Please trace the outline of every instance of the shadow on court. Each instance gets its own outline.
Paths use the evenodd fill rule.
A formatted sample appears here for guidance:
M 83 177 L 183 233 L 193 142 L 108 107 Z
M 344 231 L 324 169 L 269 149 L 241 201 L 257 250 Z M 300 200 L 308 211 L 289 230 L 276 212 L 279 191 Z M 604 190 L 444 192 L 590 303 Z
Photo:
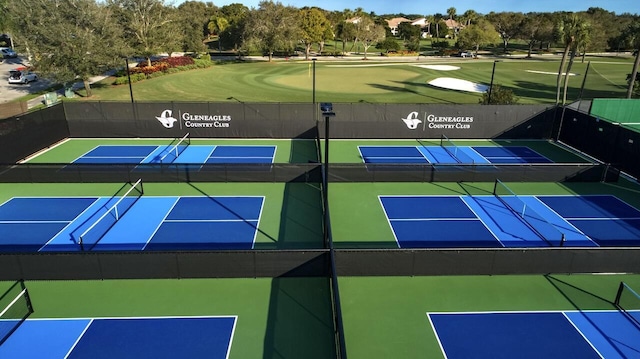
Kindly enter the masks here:
M 264 341 L 264 359 L 296 359 L 300 358 L 313 359 L 336 358 L 335 348 L 329 278 L 317 277 L 294 277 L 290 278 L 280 277 L 272 280 L 266 335 Z
M 320 183 L 294 182 L 285 183 L 280 219 L 279 235 L 275 243 L 276 249 L 323 249 L 323 228 L 322 195 L 320 189 Z M 314 141 L 293 140 L 291 147 L 291 163 L 297 163 L 302 162 L 307 163 L 310 158 L 315 158 L 317 152 Z M 273 248 L 271 244 L 266 244 L 266 248 L 262 248 L 262 244 L 256 243 L 256 249 L 267 249 Z
M 568 279 L 560 278 L 556 276 L 548 274 L 544 276 L 547 281 L 558 290 L 559 293 L 577 310 L 588 310 L 603 309 L 612 310 L 616 309 L 613 302 L 616 292 L 611 293 L 612 298 L 608 299 L 596 293 L 582 287 L 577 284 L 570 283 Z

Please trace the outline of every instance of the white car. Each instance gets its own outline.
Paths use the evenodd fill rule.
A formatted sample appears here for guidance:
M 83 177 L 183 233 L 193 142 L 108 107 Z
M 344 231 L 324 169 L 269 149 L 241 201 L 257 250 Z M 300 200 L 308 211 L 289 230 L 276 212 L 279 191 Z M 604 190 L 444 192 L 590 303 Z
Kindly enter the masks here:
M 30 82 L 37 81 L 39 77 L 34 73 L 30 71 L 26 70 L 21 70 L 17 69 L 10 71 L 10 75 L 8 79 L 9 84 L 26 84 Z
M 18 56 L 16 52 L 13 49 L 4 47 L 0 47 L 0 57 L 3 58 L 15 58 Z

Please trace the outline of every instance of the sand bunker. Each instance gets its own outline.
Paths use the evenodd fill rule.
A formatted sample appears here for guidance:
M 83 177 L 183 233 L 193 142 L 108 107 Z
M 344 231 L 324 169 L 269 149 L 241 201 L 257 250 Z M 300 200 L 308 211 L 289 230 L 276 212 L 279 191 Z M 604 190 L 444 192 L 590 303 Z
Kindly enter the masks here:
M 526 71 L 531 73 L 542 74 L 557 75 L 557 72 L 548 72 L 542 71 L 530 70 L 526 70 Z M 569 76 L 577 76 L 577 74 L 573 73 L 569 73 Z M 566 75 L 566 73 L 563 73 L 563 75 Z
M 440 71 L 451 71 L 458 70 L 461 68 L 460 67 L 448 65 L 415 65 L 422 68 L 423 68 Z
M 482 93 L 486 92 L 490 86 L 475 83 L 465 80 L 458 79 L 454 78 L 450 78 L 442 77 L 443 78 L 438 78 L 428 82 L 431 85 L 437 87 L 455 90 L 471 92 Z

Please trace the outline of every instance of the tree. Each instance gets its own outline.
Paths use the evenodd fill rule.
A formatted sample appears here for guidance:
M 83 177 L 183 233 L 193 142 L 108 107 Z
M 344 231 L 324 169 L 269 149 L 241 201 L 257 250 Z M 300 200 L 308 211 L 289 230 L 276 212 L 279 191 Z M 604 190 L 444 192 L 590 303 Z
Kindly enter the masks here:
M 419 26 L 415 25 L 411 25 L 411 23 L 409 22 L 403 22 L 398 25 L 398 33 L 399 37 L 403 39 L 408 40 L 421 37 L 420 36 L 421 30 Z
M 455 16 L 457 11 L 455 7 L 451 7 L 447 9 L 447 13 L 449 17 L 450 21 L 451 19 L 452 21 Z
M 463 47 L 473 48 L 475 51 L 475 57 L 477 57 L 480 46 L 492 44 L 500 40 L 500 36 L 496 31 L 492 24 L 485 20 L 481 20 L 474 24 L 470 25 L 461 31 L 458 41 Z
M 81 79 L 86 90 L 87 96 L 91 96 L 90 77 L 122 64 L 122 56 L 125 52 L 120 28 L 113 23 L 112 11 L 92 0 L 59 0 L 55 2 L 48 0 L 10 0 L 6 5 L 8 23 L 19 43 L 31 56 L 33 64 L 43 76 L 67 86 Z
M 383 51 L 387 53 L 391 51 L 399 51 L 400 49 L 400 44 L 393 38 L 389 37 L 384 40 L 377 43 L 375 47 L 377 49 L 383 50 Z
M 529 13 L 524 18 L 521 24 L 517 37 L 527 42 L 528 50 L 527 58 L 531 58 L 533 49 L 536 43 L 542 43 L 546 37 L 546 33 L 550 33 L 553 25 L 545 14 Z
M 556 104 L 560 104 L 561 89 L 563 82 L 563 76 L 566 76 L 568 82 L 570 67 L 565 70 L 565 68 L 567 57 L 572 49 L 574 50 L 570 60 L 571 65 L 575 54 L 575 49 L 580 41 L 585 41 L 585 39 L 588 35 L 588 23 L 577 14 L 572 13 L 564 16 L 558 20 L 555 27 L 556 39 L 563 44 L 564 50 L 557 76 L 557 83 Z M 565 91 L 563 105 L 566 100 L 566 89 Z
M 626 48 L 633 49 L 634 51 L 635 58 L 631 74 L 630 72 L 627 76 L 628 85 L 626 98 L 631 98 L 635 91 L 637 95 L 638 83 L 637 84 L 640 64 L 640 23 L 635 22 L 628 25 L 621 35 L 621 40 Z
M 135 54 L 145 57 L 147 61 L 147 66 L 151 66 L 151 57 L 166 50 L 167 39 L 176 36 L 168 26 L 174 19 L 169 8 L 165 7 L 163 0 L 108 0 L 109 7 L 118 12 L 119 24 L 124 30 L 125 34 L 125 38 L 133 50 Z
M 502 39 L 503 43 L 503 48 L 506 53 L 508 50 L 508 44 L 510 40 L 518 35 L 521 30 L 523 21 L 524 21 L 525 17 L 522 13 L 516 12 L 509 12 L 493 13 L 493 12 L 486 16 L 488 21 L 492 23 Z
M 385 31 L 383 27 L 374 23 L 372 19 L 368 17 L 364 16 L 360 20 L 356 25 L 356 37 L 363 47 L 364 51 L 364 59 L 367 60 L 367 54 L 368 48 L 372 46 L 376 42 L 384 39 Z
M 446 38 L 450 31 L 445 20 L 441 19 L 436 22 L 436 28 L 438 35 L 439 38 Z
M 640 96 L 640 73 L 636 72 L 636 74 L 635 78 L 630 74 L 627 75 L 627 81 L 629 84 L 629 89 L 631 89 L 631 93 L 628 92 L 627 97 L 629 100 L 634 94 L 636 97 Z
M 429 18 L 430 28 L 432 25 L 435 29 L 436 34 L 436 38 L 439 39 L 440 37 L 440 28 L 441 28 L 440 24 L 443 23 L 443 15 L 438 13 L 431 16 Z M 445 23 L 445 27 L 446 29 L 446 25 Z
M 315 43 L 319 43 L 323 41 L 325 37 L 326 30 L 329 26 L 328 21 L 322 12 L 316 8 L 312 8 L 310 9 L 304 9 L 300 10 L 301 39 L 305 46 L 305 59 L 308 60 L 312 44 Z
M 346 49 L 345 48 L 346 43 L 350 41 L 355 41 L 356 37 L 356 29 L 355 24 L 350 22 L 344 21 L 337 25 L 336 30 L 336 37 L 340 39 L 342 43 L 342 53 L 345 53 Z
M 208 30 L 209 34 L 213 34 L 217 35 L 218 39 L 218 51 L 220 52 L 222 51 L 222 47 L 221 34 L 227 29 L 229 25 L 229 21 L 224 17 L 220 15 L 215 15 L 210 18 L 210 20 L 207 25 Z
M 482 98 L 478 100 L 480 104 L 489 105 L 487 104 L 496 105 L 510 105 L 518 103 L 518 98 L 514 95 L 513 91 L 507 88 L 494 84 L 491 90 L 491 98 L 489 104 L 489 90 L 483 93 Z
M 475 11 L 470 9 L 470 10 L 465 11 L 462 16 L 464 20 L 465 25 L 468 26 L 470 25 L 477 20 L 481 16 Z
M 260 1 L 258 9 L 250 11 L 250 16 L 246 17 L 245 33 L 246 45 L 253 47 L 258 49 L 268 56 L 269 61 L 272 61 L 273 55 L 275 51 L 292 51 L 296 42 L 300 39 L 300 28 L 298 20 L 298 10 L 290 6 L 285 6 L 279 2 L 275 3 L 271 1 Z
M 206 48 L 203 41 L 207 32 L 206 29 L 211 15 L 209 13 L 215 10 L 211 7 L 208 8 L 205 3 L 198 1 L 186 1 L 178 6 L 176 14 L 177 21 L 175 21 L 176 25 L 182 33 L 182 41 L 181 46 L 183 51 L 192 52 L 204 52 Z
M 239 3 L 233 3 L 235 4 L 226 5 L 221 8 L 216 16 L 224 18 L 229 24 L 222 29 L 221 28 L 218 36 L 219 48 L 223 47 L 232 49 L 237 51 L 242 45 L 245 26 L 245 21 L 249 14 L 249 8 Z

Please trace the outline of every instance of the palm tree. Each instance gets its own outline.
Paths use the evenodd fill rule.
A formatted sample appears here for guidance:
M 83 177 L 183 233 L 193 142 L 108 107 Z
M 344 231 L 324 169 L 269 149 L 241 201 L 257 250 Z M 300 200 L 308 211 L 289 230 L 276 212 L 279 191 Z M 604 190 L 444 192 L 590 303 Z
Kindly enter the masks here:
M 590 24 L 586 22 L 578 28 L 574 41 L 569 62 L 567 67 L 565 76 L 564 80 L 563 99 L 562 104 L 565 105 L 567 98 L 567 92 L 569 79 L 569 75 L 577 52 L 579 48 L 585 48 L 586 52 L 586 47 L 589 41 L 590 29 Z
M 632 71 L 629 78 L 629 83 L 627 93 L 627 97 L 629 100 L 632 96 L 639 67 L 640 67 L 640 24 L 636 22 L 629 25 L 626 31 L 626 35 L 630 42 L 632 46 L 636 51 L 635 59 Z
M 447 9 L 447 13 L 449 17 L 449 20 L 453 21 L 453 18 L 456 14 L 456 9 L 455 7 L 451 7 Z M 453 32 L 453 36 L 456 37 L 457 35 L 457 30 L 454 26 Z M 453 23 L 449 25 L 453 27 Z
M 558 21 L 555 28 L 556 38 L 558 40 L 563 44 L 564 50 L 557 76 L 557 83 L 556 104 L 560 104 L 560 93 L 562 85 L 562 77 L 568 75 L 564 69 L 569 52 L 577 45 L 575 41 L 585 41 L 580 38 L 588 36 L 588 23 L 577 14 L 572 13 L 565 16 Z M 573 62 L 573 56 L 571 60 Z
M 456 15 L 456 11 L 457 11 L 455 7 L 451 7 L 447 9 L 447 14 L 449 15 L 449 19 L 452 20 L 454 19 L 452 18 Z
M 466 21 L 466 26 L 470 26 L 472 22 L 474 22 L 478 19 L 479 15 L 476 11 L 469 9 L 471 10 L 464 11 L 466 12 L 462 15 L 463 17 Z

